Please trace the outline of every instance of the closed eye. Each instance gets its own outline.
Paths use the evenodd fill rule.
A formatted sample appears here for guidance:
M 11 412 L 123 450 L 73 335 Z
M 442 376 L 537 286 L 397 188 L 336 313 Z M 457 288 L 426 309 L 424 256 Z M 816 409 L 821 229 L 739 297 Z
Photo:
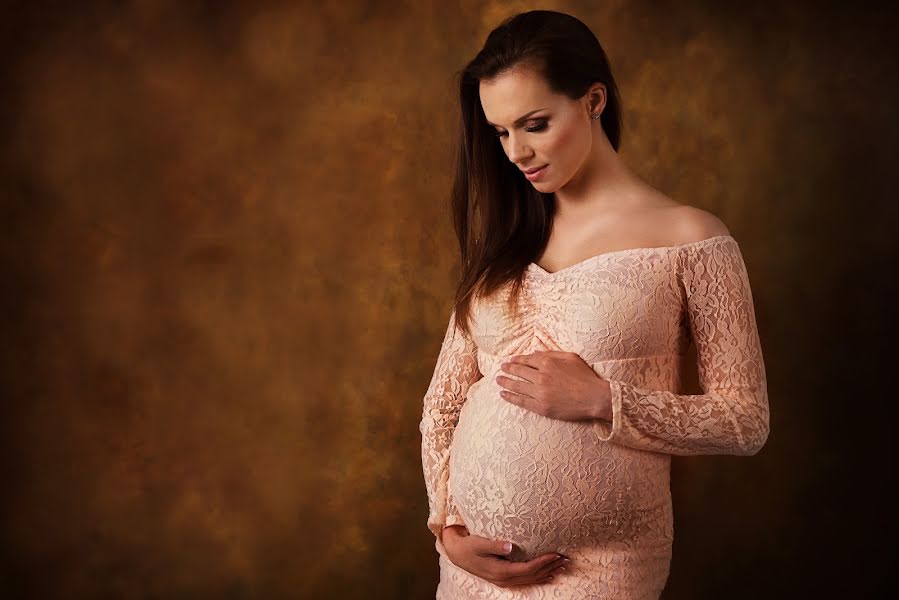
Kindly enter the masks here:
M 547 128 L 547 124 L 545 120 L 538 125 L 530 128 L 525 128 L 525 132 L 537 132 L 542 131 Z M 501 137 L 507 133 L 505 132 L 494 131 L 494 135 L 498 138 Z

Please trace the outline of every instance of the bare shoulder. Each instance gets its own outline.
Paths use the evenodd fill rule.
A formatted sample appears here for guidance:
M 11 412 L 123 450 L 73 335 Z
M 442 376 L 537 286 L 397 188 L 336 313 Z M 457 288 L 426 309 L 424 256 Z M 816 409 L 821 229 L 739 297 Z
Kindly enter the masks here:
M 619 236 L 614 233 L 602 232 L 606 239 L 619 237 L 626 240 L 620 246 L 674 246 L 695 242 L 722 235 L 730 235 L 730 231 L 721 219 L 709 211 L 676 201 L 662 192 L 648 185 L 643 185 L 633 197 L 634 201 L 617 217 L 615 230 L 628 232 Z
M 672 230 L 681 243 L 690 243 L 717 236 L 732 234 L 722 220 L 714 214 L 706 210 L 684 204 L 677 204 L 668 208 Z
M 731 235 L 729 230 L 723 221 L 717 216 L 709 211 L 679 202 L 660 192 L 649 194 L 646 204 L 648 217 L 647 222 L 654 231 L 662 232 L 667 245 L 676 245 L 690 243 L 721 235 Z

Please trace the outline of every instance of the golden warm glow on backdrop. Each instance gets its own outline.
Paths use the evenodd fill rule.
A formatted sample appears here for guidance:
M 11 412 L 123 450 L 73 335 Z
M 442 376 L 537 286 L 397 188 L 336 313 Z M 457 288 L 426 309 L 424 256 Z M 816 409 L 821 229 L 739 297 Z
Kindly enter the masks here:
M 884 469 L 891 388 L 874 389 L 894 312 L 883 274 L 896 254 L 894 183 L 898 154 L 895 18 L 846 3 L 673 1 L 545 2 L 339 2 L 130 0 L 85 3 L 33 1 L 5 10 L 2 27 L 2 407 L 2 518 L 0 598 L 433 598 L 438 568 L 419 456 L 421 404 L 448 316 L 457 261 L 447 205 L 456 111 L 453 77 L 503 18 L 534 7 L 567 11 L 590 25 L 607 51 L 623 97 L 623 157 L 636 172 L 671 197 L 716 213 L 739 239 L 751 278 L 769 381 L 772 437 L 756 457 L 677 457 L 674 461 L 675 546 L 665 599 L 815 597 L 828 591 L 860 597 L 879 588 L 887 505 Z

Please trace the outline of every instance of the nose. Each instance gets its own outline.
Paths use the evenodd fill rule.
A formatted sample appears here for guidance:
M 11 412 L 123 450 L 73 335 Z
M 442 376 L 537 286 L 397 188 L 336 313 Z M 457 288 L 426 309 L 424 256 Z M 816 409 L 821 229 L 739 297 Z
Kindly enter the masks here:
M 507 151 L 507 155 L 510 161 L 516 164 L 519 164 L 526 161 L 531 156 L 531 152 L 523 140 L 520 140 L 509 132 L 508 136 Z

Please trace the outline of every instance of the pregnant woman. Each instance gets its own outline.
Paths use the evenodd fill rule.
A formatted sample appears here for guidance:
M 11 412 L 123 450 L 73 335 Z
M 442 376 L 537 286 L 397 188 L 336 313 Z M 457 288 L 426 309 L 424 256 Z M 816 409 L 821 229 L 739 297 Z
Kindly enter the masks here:
M 748 276 L 737 241 L 717 216 L 671 199 L 634 176 L 618 156 L 621 130 L 620 103 L 606 55 L 592 31 L 572 16 L 550 11 L 532 11 L 510 18 L 489 34 L 484 47 L 465 68 L 460 79 L 461 127 L 452 200 L 462 266 L 455 301 L 424 403 L 421 424 L 422 462 L 440 570 L 436 599 L 657 599 L 668 577 L 674 535 L 669 475 L 671 455 L 729 454 L 754 455 L 765 443 L 770 429 L 766 377 Z M 701 395 L 682 394 L 681 368 L 691 344 L 695 346 Z

